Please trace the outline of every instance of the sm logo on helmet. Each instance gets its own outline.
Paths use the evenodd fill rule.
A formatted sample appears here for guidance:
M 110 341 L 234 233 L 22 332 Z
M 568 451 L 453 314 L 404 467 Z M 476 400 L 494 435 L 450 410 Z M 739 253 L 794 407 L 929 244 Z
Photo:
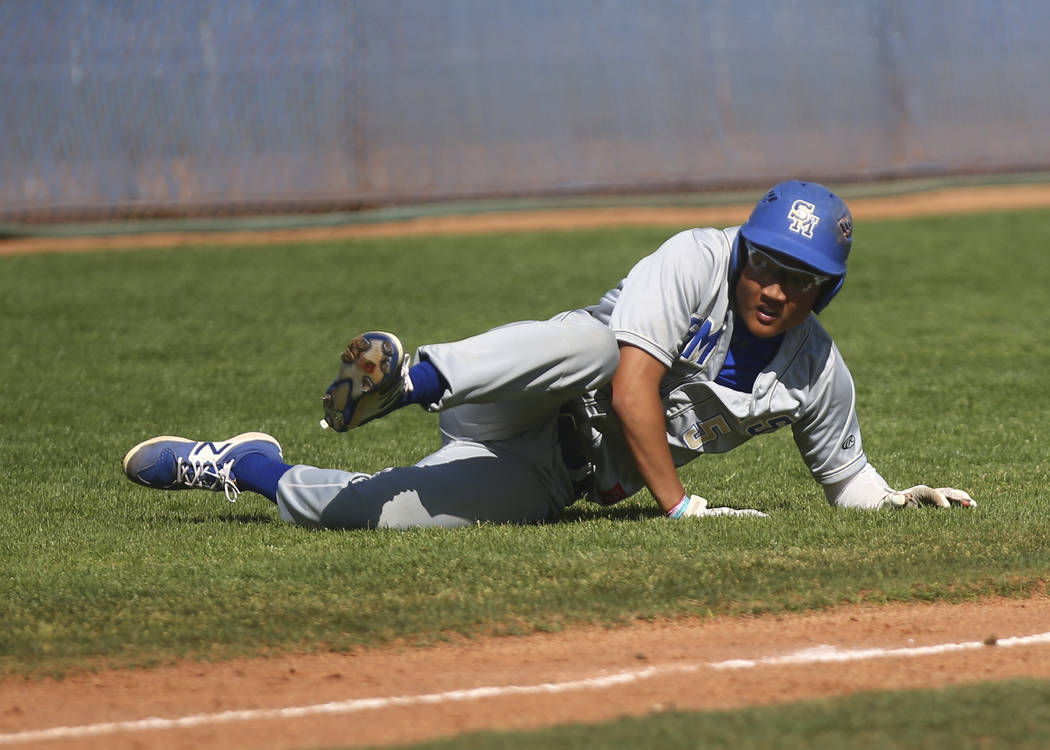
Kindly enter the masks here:
M 814 212 L 816 206 L 812 203 L 799 199 L 794 202 L 788 216 L 788 218 L 791 222 L 789 227 L 790 231 L 800 234 L 807 238 L 812 238 L 814 229 L 821 219 Z

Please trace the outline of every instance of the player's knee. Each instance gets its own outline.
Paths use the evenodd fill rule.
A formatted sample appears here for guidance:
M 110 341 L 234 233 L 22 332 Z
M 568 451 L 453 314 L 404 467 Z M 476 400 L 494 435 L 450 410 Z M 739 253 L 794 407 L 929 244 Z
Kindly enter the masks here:
M 580 370 L 586 373 L 587 379 L 586 389 L 595 388 L 611 380 L 619 362 L 619 349 L 612 331 L 604 325 L 595 325 L 591 326 L 581 326 L 579 334 L 576 338 L 574 355 L 582 365 Z
M 620 356 L 618 344 L 614 335 L 611 330 L 603 326 L 603 330 L 604 334 L 601 338 L 600 356 L 601 372 L 601 380 L 604 382 L 611 380 L 618 366 Z

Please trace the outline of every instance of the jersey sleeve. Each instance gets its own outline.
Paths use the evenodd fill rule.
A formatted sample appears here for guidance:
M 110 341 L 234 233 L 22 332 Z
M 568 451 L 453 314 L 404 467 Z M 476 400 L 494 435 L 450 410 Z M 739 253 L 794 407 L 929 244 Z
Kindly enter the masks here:
M 871 510 L 885 508 L 893 492 L 885 480 L 870 463 L 867 463 L 851 478 L 822 486 L 830 506 Z
M 681 346 L 687 335 L 693 314 L 704 305 L 702 298 L 718 274 L 725 275 L 726 260 L 719 261 L 719 254 L 728 259 L 728 245 L 716 230 L 687 230 L 671 237 L 653 253 L 637 263 L 623 281 L 621 292 L 609 322 L 618 342 L 638 347 L 669 367 L 678 359 Z
M 831 343 L 830 352 L 817 379 L 810 403 L 803 418 L 793 425 L 794 439 L 804 460 L 816 480 L 824 486 L 849 480 L 863 469 L 867 462 L 863 449 L 856 407 L 856 395 L 852 377 L 836 346 Z

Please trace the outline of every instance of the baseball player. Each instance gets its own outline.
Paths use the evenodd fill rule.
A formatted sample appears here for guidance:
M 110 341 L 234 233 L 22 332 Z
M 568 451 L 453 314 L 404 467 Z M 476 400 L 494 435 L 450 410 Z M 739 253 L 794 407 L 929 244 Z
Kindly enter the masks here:
M 479 522 L 528 523 L 553 519 L 580 496 L 609 506 L 647 487 L 668 518 L 720 515 L 764 516 L 759 510 L 715 507 L 683 485 L 676 469 L 704 454 L 727 452 L 754 437 L 789 427 L 804 462 L 832 505 L 852 508 L 973 507 L 975 502 L 965 491 L 921 485 L 894 491 L 869 462 L 863 450 L 851 375 L 840 353 L 816 317 L 843 287 L 852 240 L 852 217 L 845 203 L 823 185 L 791 180 L 774 186 L 760 199 L 745 225 L 725 229 L 701 228 L 679 232 L 642 260 L 593 306 L 560 314 L 549 320 L 512 323 L 461 341 L 421 346 L 410 360 L 396 335 L 374 331 L 354 337 L 343 354 L 338 375 L 323 397 L 324 425 L 342 433 L 414 403 L 438 414 L 442 447 L 416 464 L 369 474 L 285 463 L 277 440 L 263 433 L 247 433 L 216 443 L 166 436 L 141 442 L 127 453 L 122 466 L 130 480 L 154 489 L 219 489 L 233 502 L 241 491 L 258 492 L 275 503 L 283 520 L 313 527 L 364 528 L 459 527 Z

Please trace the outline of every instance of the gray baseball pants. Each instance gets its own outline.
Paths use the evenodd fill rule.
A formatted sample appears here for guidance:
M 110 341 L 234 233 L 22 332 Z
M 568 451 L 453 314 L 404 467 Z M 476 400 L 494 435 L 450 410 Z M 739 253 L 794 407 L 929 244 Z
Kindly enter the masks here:
M 391 468 L 372 474 L 296 465 L 278 483 L 277 502 L 282 520 L 313 527 L 364 528 L 462 527 L 481 522 L 504 523 L 531 523 L 553 518 L 576 498 L 558 443 L 557 420 L 562 404 L 611 380 L 619 360 L 617 344 L 609 328 L 582 311 L 570 311 L 549 320 L 508 324 L 458 342 L 422 346 L 415 357 L 431 361 L 450 385 L 443 399 L 430 408 L 439 412 L 442 447 L 413 466 Z

